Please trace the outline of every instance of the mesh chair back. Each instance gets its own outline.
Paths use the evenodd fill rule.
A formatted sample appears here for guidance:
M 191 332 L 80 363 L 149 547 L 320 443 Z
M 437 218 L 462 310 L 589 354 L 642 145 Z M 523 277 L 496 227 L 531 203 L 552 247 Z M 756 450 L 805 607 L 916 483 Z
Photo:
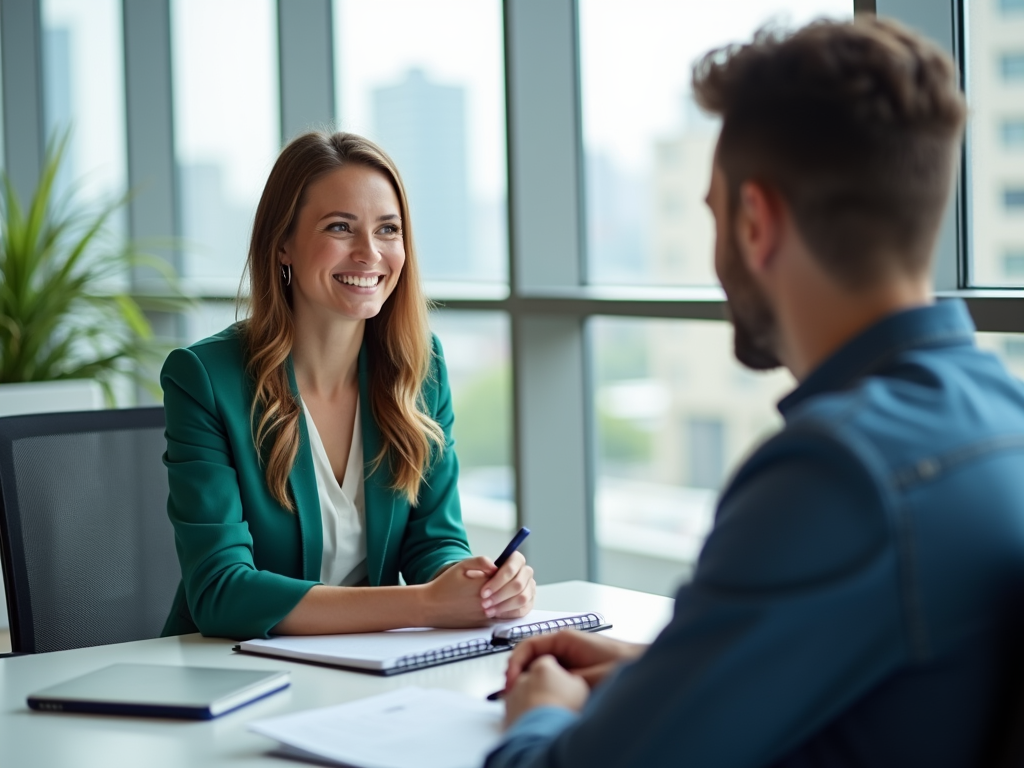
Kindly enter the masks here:
M 158 637 L 168 614 L 180 576 L 173 531 L 166 513 L 168 486 L 162 455 L 165 449 L 163 408 L 152 408 L 44 414 L 0 418 L 0 538 L 14 652 L 45 652 Z

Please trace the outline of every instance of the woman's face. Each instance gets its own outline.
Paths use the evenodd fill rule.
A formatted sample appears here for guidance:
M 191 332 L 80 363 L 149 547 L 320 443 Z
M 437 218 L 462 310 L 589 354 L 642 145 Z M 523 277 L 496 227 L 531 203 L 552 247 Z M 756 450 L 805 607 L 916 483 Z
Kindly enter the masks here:
M 323 316 L 326 321 L 331 314 L 352 320 L 363 320 L 376 316 L 398 282 L 405 260 L 399 200 L 387 177 L 377 170 L 362 165 L 348 164 L 327 174 L 308 187 L 292 233 L 278 254 L 281 264 L 291 264 L 293 309 L 297 315 Z

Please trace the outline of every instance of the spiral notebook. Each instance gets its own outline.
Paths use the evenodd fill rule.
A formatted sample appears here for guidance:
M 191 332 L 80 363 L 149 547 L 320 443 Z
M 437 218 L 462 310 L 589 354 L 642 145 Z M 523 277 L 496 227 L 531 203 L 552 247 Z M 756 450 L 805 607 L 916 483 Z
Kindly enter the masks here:
M 586 631 L 599 631 L 610 627 L 599 613 L 575 613 L 534 610 L 526 616 L 511 622 L 500 622 L 484 628 L 459 630 L 422 628 L 413 628 L 374 633 L 312 636 L 286 636 L 245 641 L 234 647 L 236 651 L 284 658 L 339 667 L 381 675 L 390 675 L 509 650 L 516 643 L 531 636 L 571 628 Z

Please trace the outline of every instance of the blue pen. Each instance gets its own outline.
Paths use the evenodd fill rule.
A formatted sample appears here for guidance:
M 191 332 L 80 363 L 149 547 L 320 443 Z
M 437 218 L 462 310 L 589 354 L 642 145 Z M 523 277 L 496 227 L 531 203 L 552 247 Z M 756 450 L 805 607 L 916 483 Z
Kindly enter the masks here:
M 530 529 L 525 527 L 521 527 L 500 555 L 495 562 L 495 567 L 500 568 L 517 549 L 530 534 Z M 488 701 L 496 701 L 504 695 L 504 689 L 490 694 L 486 697 Z
M 508 559 L 519 547 L 530 534 L 530 529 L 525 527 L 521 527 L 494 563 L 495 567 L 500 569 Z

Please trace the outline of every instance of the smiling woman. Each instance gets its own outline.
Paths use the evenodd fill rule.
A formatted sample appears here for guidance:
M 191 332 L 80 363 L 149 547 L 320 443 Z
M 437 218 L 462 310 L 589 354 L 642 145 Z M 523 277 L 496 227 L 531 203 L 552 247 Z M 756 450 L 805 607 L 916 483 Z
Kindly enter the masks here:
M 458 466 L 451 439 L 453 412 L 441 346 L 429 332 L 403 184 L 394 164 L 378 146 L 356 135 L 309 133 L 287 146 L 272 169 L 256 213 L 247 266 L 252 297 L 250 319 L 169 356 L 162 373 L 167 425 L 170 518 L 174 524 L 183 579 L 164 633 L 196 632 L 234 637 L 373 631 L 404 626 L 467 626 L 524 615 L 532 606 L 535 588 L 531 569 L 518 554 L 498 570 L 488 558 L 471 556 L 462 523 L 457 488 Z

